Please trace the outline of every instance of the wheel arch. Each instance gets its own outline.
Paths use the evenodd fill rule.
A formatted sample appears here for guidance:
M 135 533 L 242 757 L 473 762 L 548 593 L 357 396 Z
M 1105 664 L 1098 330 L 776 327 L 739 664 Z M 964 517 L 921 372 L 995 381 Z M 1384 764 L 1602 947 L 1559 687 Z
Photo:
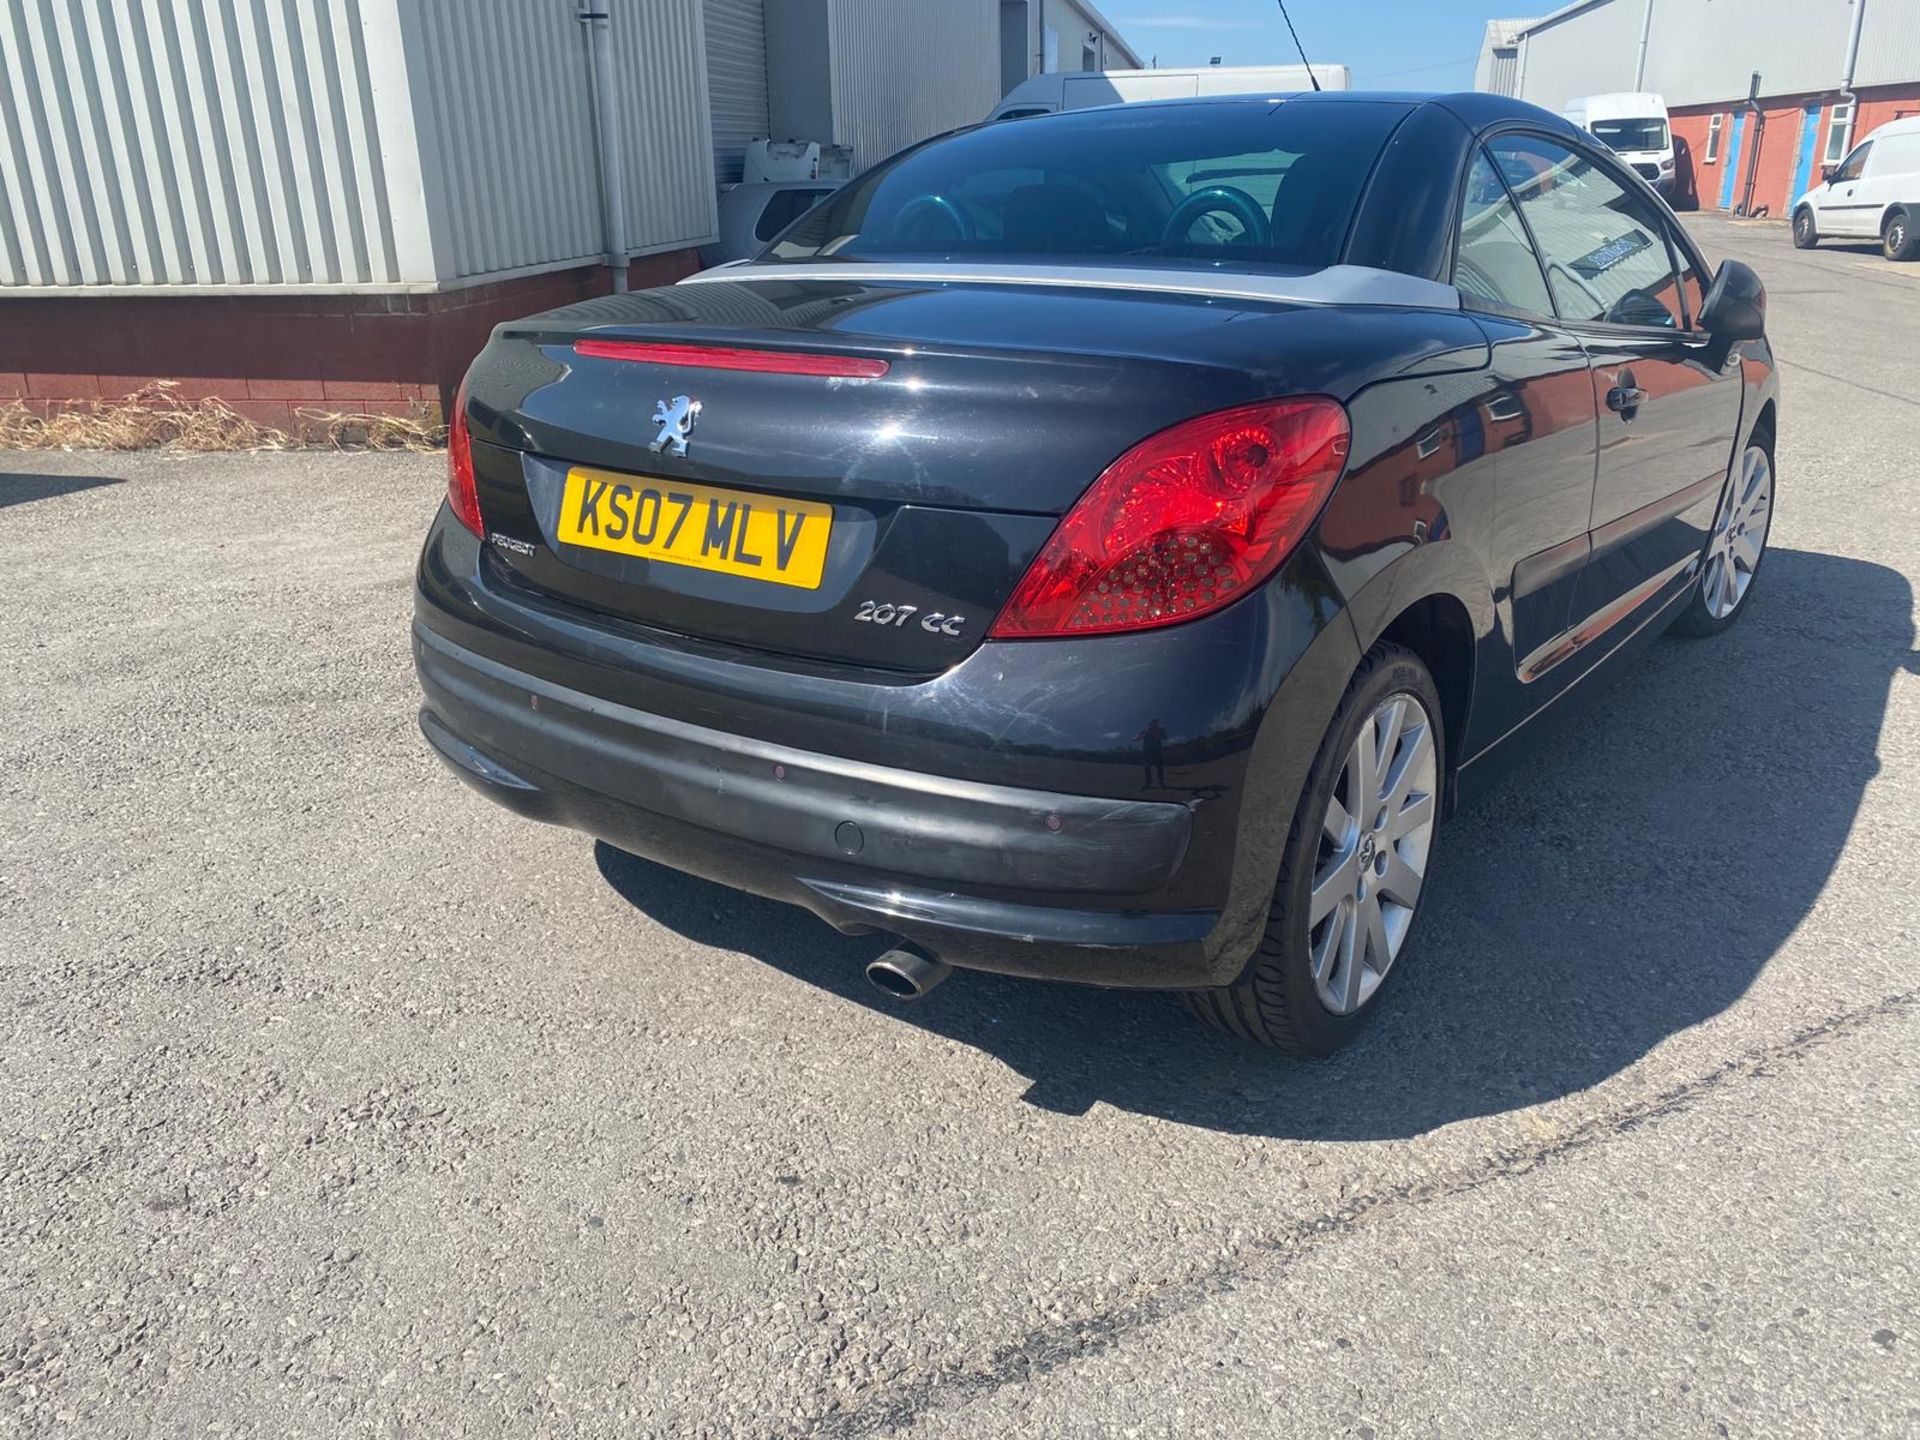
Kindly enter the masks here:
M 1889 260 L 1909 262 L 1920 257 L 1920 244 L 1916 244 L 1916 226 L 1920 224 L 1920 207 L 1910 201 L 1897 201 L 1889 204 L 1883 213 L 1879 233 L 1883 252 Z M 1902 230 L 1901 242 L 1896 248 L 1892 236 L 1897 221 Z
M 1386 624 L 1375 638 L 1400 645 L 1416 653 L 1433 677 L 1441 699 L 1445 746 L 1446 806 L 1451 810 L 1454 793 L 1453 777 L 1457 774 L 1474 690 L 1476 651 L 1474 625 L 1465 603 L 1449 592 L 1434 592 L 1406 606 Z
M 1775 397 L 1769 396 L 1763 404 L 1749 432 L 1749 442 L 1764 435 L 1771 441 L 1777 441 L 1777 403 Z

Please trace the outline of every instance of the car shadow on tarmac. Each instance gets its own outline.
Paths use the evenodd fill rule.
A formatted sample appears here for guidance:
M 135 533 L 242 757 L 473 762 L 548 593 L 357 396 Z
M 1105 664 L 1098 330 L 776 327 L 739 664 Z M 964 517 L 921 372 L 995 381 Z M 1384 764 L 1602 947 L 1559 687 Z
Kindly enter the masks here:
M 1031 1081 L 1027 1103 L 1078 1115 L 1097 1103 L 1230 1133 L 1324 1140 L 1397 1138 L 1579 1092 L 1632 1065 L 1668 1037 L 1735 1003 L 1817 902 L 1845 846 L 1865 787 L 1877 772 L 1877 750 L 1893 674 L 1916 668 L 1910 586 L 1898 572 L 1865 562 L 1783 549 L 1769 553 L 1750 615 L 1716 641 L 1664 640 L 1626 666 L 1612 691 L 1551 728 L 1490 795 L 1444 828 L 1428 911 L 1384 1009 L 1351 1049 L 1323 1063 L 1292 1063 L 1207 1031 L 1166 994 L 1094 990 L 960 971 L 923 1003 L 901 1006 L 870 987 L 861 969 L 885 941 L 845 937 L 795 908 L 731 892 L 598 844 L 595 856 L 608 883 L 654 921 L 702 944 L 752 955 L 802 981 L 999 1058 Z
M 124 483 L 115 477 L 0 472 L 0 509 L 55 497 L 88 489 Z
M 1885 260 L 1883 245 L 1877 240 L 1842 241 L 1833 239 L 1826 239 L 1821 242 L 1820 249 L 1830 253 L 1860 256 Z M 1891 265 L 1898 262 L 1887 262 Z

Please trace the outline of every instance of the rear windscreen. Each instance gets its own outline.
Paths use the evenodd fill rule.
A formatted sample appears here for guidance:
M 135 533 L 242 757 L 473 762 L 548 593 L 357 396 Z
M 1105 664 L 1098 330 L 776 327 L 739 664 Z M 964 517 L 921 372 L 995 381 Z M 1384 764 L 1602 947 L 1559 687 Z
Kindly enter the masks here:
M 1229 263 L 1235 268 L 1317 268 L 1336 262 L 1363 186 L 1388 137 L 1408 111 L 1402 103 L 1343 102 L 1114 107 L 969 130 L 906 152 L 850 183 L 778 241 L 763 259 L 779 261 L 990 260 L 1137 262 L 1166 259 Z

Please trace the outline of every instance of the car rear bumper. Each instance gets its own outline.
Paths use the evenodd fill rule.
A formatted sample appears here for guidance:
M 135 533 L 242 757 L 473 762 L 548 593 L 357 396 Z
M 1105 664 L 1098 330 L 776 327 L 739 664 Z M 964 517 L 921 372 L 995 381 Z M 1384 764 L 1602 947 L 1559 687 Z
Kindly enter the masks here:
M 956 966 L 1115 986 L 1181 988 L 1229 983 L 1245 969 L 1267 924 L 1281 846 L 1315 750 L 1358 658 L 1351 622 L 1326 602 L 1332 586 L 1315 558 L 1303 552 L 1248 601 L 1187 625 L 1087 640 L 987 643 L 937 675 L 913 676 L 771 655 L 649 628 L 569 604 L 519 584 L 443 506 L 420 557 L 413 632 L 425 737 L 466 782 L 518 813 L 580 830 L 670 867 L 807 908 L 843 930 L 880 929 L 916 942 Z
M 514 670 L 415 625 L 413 654 L 426 699 L 419 725 L 436 752 L 467 784 L 519 814 L 590 833 L 628 852 L 750 892 L 802 905 L 840 929 L 878 928 L 906 937 L 955 965 L 1100 984 L 1179 987 L 1210 983 L 1207 940 L 1221 918 L 1215 909 L 1159 911 L 1114 904 L 1163 892 L 1188 855 L 1194 813 L 1187 804 L 1068 795 L 926 775 L 768 743 L 639 711 Z

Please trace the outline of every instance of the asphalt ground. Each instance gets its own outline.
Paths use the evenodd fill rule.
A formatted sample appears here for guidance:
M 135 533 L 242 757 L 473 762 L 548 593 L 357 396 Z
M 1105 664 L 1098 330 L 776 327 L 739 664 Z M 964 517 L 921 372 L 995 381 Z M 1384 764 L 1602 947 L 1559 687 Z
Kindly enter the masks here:
M 1599 703 L 1553 733 L 1490 798 L 1446 827 L 1424 928 L 1394 997 L 1357 1048 L 1323 1064 L 1284 1063 L 1205 1031 L 1168 999 L 960 974 L 919 1008 L 895 1008 L 859 978 L 877 944 L 498 811 L 445 774 L 418 737 L 407 637 L 411 561 L 442 486 L 432 457 L 334 456 L 0 456 L 0 1436 L 481 1436 L 1910 1435 L 1920 1431 L 1920 685 L 1915 650 L 1919 274 L 1860 249 L 1794 253 L 1782 227 L 1699 220 L 1709 251 L 1748 259 L 1768 281 L 1784 387 L 1775 532 L 1751 613 L 1717 642 L 1662 641 Z

